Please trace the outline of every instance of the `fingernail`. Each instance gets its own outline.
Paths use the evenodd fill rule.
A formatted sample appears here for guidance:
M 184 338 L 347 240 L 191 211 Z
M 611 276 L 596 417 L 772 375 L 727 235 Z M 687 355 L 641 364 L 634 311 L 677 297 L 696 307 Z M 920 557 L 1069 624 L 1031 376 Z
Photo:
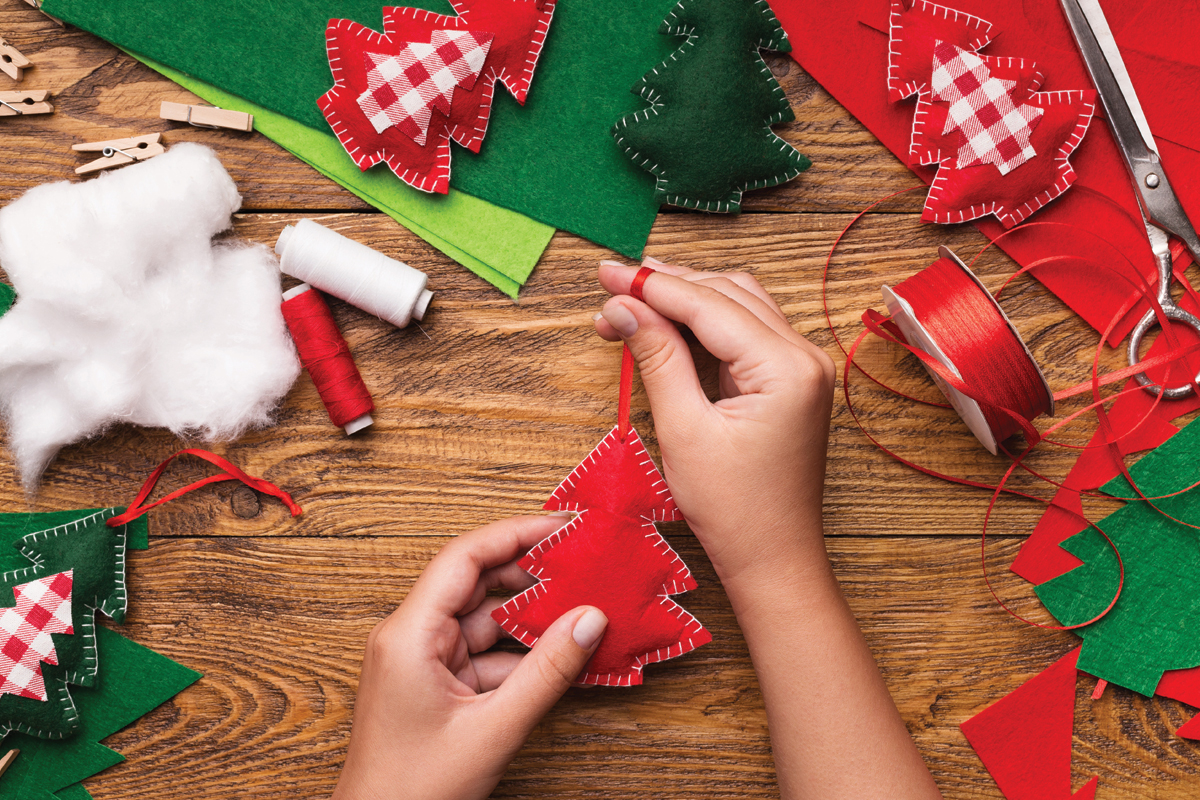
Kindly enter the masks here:
M 638 331 L 638 322 L 632 311 L 617 303 L 609 303 L 601 313 L 603 317 L 618 333 L 621 337 L 626 339 L 633 336 Z
M 613 260 L 602 260 L 600 263 L 601 266 L 610 266 L 623 267 L 627 265 L 621 263 Z
M 573 638 L 579 647 L 586 650 L 591 649 L 599 640 L 603 634 L 608 621 L 605 615 L 597 609 L 590 609 L 576 621 L 572 634 Z
M 603 314 L 599 312 L 597 312 L 593 317 L 593 322 L 596 322 L 603 318 Z
M 645 257 L 642 262 L 643 266 L 645 266 L 657 269 L 661 267 L 666 267 L 668 265 L 652 257 Z
M 565 517 L 569 517 L 573 516 L 573 512 L 569 511 L 561 510 L 550 512 L 547 516 Z

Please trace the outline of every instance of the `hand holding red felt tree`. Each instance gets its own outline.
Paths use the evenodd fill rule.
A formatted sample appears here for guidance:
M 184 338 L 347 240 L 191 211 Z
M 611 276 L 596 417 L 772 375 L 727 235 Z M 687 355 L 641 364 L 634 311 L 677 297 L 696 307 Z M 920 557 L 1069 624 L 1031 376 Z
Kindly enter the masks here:
M 529 647 L 564 613 L 584 603 L 599 608 L 610 620 L 605 635 L 578 682 L 610 686 L 641 685 L 644 665 L 680 656 L 712 640 L 710 632 L 669 596 L 696 589 L 696 584 L 685 564 L 656 530 L 654 522 L 682 520 L 668 487 L 637 434 L 628 424 L 626 399 L 631 389 L 632 357 L 626 347 L 623 358 L 621 421 L 558 487 L 544 506 L 544 510 L 579 512 L 576 518 L 529 551 L 518 564 L 541 582 L 492 612 L 499 625 Z

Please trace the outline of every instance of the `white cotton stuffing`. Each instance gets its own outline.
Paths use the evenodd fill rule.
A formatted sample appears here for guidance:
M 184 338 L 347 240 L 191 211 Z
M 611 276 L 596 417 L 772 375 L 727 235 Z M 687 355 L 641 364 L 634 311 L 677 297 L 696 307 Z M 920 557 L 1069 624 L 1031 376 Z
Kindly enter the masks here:
M 63 182 L 36 187 L 0 211 L 0 263 L 18 293 L 15 306 L 0 319 L 0 410 L 7 424 L 9 443 L 27 491 L 34 491 L 44 470 L 61 447 L 101 433 L 114 422 L 168 428 L 179 435 L 213 441 L 237 439 L 245 430 L 271 424 L 273 410 L 298 376 L 300 367 L 280 310 L 280 273 L 273 252 L 260 245 L 212 242 L 214 235 L 231 228 L 231 216 L 242 203 L 237 188 L 210 148 L 184 142 L 165 154 L 82 183 Z

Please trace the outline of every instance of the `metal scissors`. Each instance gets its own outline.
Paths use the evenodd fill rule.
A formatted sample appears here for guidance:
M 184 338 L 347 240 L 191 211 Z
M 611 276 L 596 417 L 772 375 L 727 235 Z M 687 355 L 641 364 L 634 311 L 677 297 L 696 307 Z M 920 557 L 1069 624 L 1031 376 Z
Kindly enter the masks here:
M 1135 190 L 1151 248 L 1157 263 L 1159 281 L 1157 299 L 1166 318 L 1185 323 L 1200 333 L 1200 319 L 1179 308 L 1171 297 L 1172 265 L 1168 235 L 1177 237 L 1200 265 L 1200 239 L 1172 188 L 1164 171 L 1154 139 L 1127 72 L 1121 55 L 1098 0 L 1060 0 L 1064 11 L 1088 70 L 1104 107 L 1110 128 L 1123 155 Z M 1141 343 L 1146 333 L 1156 325 L 1156 313 L 1151 308 L 1133 329 L 1128 347 L 1129 364 L 1139 364 Z M 1143 372 L 1135 377 L 1149 393 L 1175 399 L 1185 397 L 1193 391 L 1192 383 L 1166 388 L 1153 383 Z

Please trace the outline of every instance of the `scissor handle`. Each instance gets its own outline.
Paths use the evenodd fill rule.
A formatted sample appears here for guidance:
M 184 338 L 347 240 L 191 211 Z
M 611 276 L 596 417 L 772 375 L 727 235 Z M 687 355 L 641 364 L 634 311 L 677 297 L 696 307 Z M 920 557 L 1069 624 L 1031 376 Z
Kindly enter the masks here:
M 1140 362 L 1140 348 L 1145 334 L 1158 324 L 1155 309 L 1150 309 L 1141 319 L 1131 333 L 1128 349 L 1129 362 L 1132 367 Z M 1177 399 L 1185 397 L 1192 393 L 1194 386 L 1190 383 L 1170 388 L 1164 388 L 1156 384 L 1147 377 L 1145 373 L 1138 373 L 1135 377 L 1145 390 L 1156 396 L 1161 393 L 1166 399 Z M 1162 312 L 1167 319 L 1185 323 L 1200 335 L 1200 319 L 1177 306 L 1169 298 L 1164 302 L 1160 302 Z M 1196 374 L 1196 381 L 1200 383 L 1200 374 Z

